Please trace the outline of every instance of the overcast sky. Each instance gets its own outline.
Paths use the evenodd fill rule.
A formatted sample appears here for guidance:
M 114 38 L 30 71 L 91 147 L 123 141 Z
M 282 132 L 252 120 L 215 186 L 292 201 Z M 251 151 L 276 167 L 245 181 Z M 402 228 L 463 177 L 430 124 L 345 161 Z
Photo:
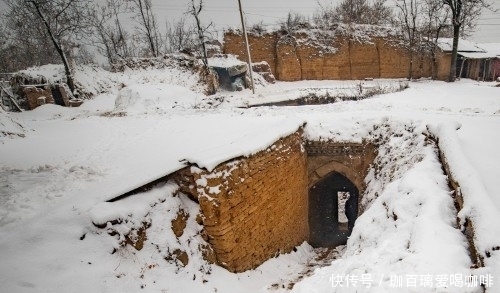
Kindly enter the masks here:
M 318 6 L 318 1 L 323 5 L 327 4 L 334 5 L 341 0 L 241 0 L 243 8 L 245 12 L 248 26 L 254 24 L 261 22 L 266 25 L 270 26 L 276 24 L 280 19 L 284 19 L 289 11 L 297 12 L 310 17 L 314 12 Z M 201 16 L 203 22 L 208 23 L 213 22 L 216 29 L 220 32 L 227 27 L 241 27 L 238 6 L 238 0 L 204 0 L 205 8 Z M 470 39 L 477 42 L 494 43 L 492 42 L 500 43 L 500 0 L 486 0 L 492 3 L 497 12 L 485 10 L 478 22 L 477 32 Z M 155 12 L 159 22 L 163 25 L 166 19 L 177 20 L 184 16 L 186 17 L 185 12 L 191 0 L 152 0 Z M 0 0 L 0 9 L 5 9 L 4 0 Z M 387 0 L 387 3 L 394 3 L 395 0 Z M 103 0 L 94 0 L 97 1 L 105 1 Z
M 266 25 L 272 25 L 281 19 L 284 19 L 289 11 L 297 12 L 310 17 L 318 6 L 318 1 L 323 4 L 337 4 L 340 0 L 247 0 L 241 0 L 246 16 L 248 25 L 256 24 L 262 21 Z M 201 16 L 206 23 L 213 22 L 217 30 L 221 31 L 226 27 L 241 27 L 239 16 L 238 0 L 204 0 L 205 8 Z M 478 30 L 471 39 L 477 42 L 495 42 L 500 43 L 500 0 L 490 0 L 499 12 L 494 12 L 486 10 L 479 21 Z M 154 9 L 162 23 L 164 18 L 175 19 L 182 17 L 188 6 L 191 0 L 152 0 Z M 388 4 L 395 0 L 387 0 Z

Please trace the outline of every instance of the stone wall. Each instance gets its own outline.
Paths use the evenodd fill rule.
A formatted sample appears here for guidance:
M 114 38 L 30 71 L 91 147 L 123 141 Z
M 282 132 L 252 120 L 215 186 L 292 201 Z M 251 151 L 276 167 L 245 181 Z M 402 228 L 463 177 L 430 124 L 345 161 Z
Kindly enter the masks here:
M 55 102 L 52 96 L 52 93 L 50 87 L 39 88 L 30 86 L 31 87 L 24 87 L 22 90 L 22 94 L 26 97 L 27 107 L 30 111 L 42 105 L 47 104 L 54 104 Z
M 77 106 L 71 104 L 67 94 L 64 86 L 59 84 L 50 86 L 48 85 L 41 87 L 30 86 L 22 87 L 20 91 L 21 95 L 25 97 L 27 109 L 32 110 L 44 104 L 58 104 L 62 106 Z M 53 95 L 54 92 L 58 94 L 59 101 L 58 103 Z
M 409 58 L 407 53 L 400 45 L 400 41 L 395 37 L 374 37 L 368 40 L 359 40 L 338 34 L 328 43 L 329 49 L 311 40 L 311 36 L 305 33 L 298 33 L 292 36 L 277 32 L 258 35 L 249 34 L 249 40 L 253 62 L 264 61 L 268 62 L 274 75 L 279 80 L 285 81 L 308 80 L 345 80 L 371 78 L 403 78 L 408 77 L 409 67 Z M 238 55 L 241 60 L 246 60 L 246 54 L 243 36 L 237 32 L 231 31 L 224 34 L 224 53 Z M 432 77 L 432 61 L 430 57 L 417 56 L 413 62 L 413 78 Z
M 181 187 L 181 191 L 189 195 L 199 202 L 205 231 L 208 236 L 208 241 L 215 252 L 217 263 L 233 272 L 241 272 L 256 267 L 277 254 L 289 252 L 296 246 L 307 240 L 309 235 L 308 220 L 308 184 L 306 164 L 306 154 L 302 144 L 302 130 L 281 139 L 265 150 L 247 158 L 239 158 L 219 165 L 211 172 L 192 166 L 179 171 L 175 178 Z

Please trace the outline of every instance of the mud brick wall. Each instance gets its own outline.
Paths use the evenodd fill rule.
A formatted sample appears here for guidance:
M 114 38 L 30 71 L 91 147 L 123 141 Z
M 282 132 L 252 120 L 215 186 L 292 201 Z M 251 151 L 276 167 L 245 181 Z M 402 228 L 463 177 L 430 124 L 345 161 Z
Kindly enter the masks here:
M 394 78 L 407 77 L 409 70 L 409 59 L 406 55 L 406 53 L 403 48 L 396 46 L 392 46 L 391 44 L 387 44 L 385 40 L 379 39 L 376 42 L 380 59 L 379 63 L 380 67 L 380 76 L 387 78 Z
M 256 62 L 265 61 L 269 64 L 273 74 L 276 75 L 276 45 L 278 38 L 278 34 L 274 33 L 267 33 L 259 35 L 253 34 L 248 34 L 249 45 L 251 52 L 252 62 Z M 247 62 L 247 53 L 244 39 L 242 35 L 232 31 L 227 31 L 224 35 L 223 39 L 224 43 L 223 52 L 225 54 L 231 54 L 238 55 L 240 60 Z
M 311 41 L 306 33 L 298 33 L 293 36 L 283 35 L 278 32 L 259 35 L 249 34 L 249 42 L 251 47 L 252 61 L 267 61 L 277 79 L 284 81 L 309 80 L 323 80 L 338 79 L 342 80 L 372 78 L 404 78 L 408 76 L 409 68 L 409 58 L 407 52 L 401 47 L 396 39 L 380 38 L 372 38 L 371 41 L 360 42 L 345 36 L 338 35 L 330 41 L 334 48 L 334 53 Z M 233 32 L 227 32 L 224 36 L 224 53 L 240 55 L 240 59 L 247 61 L 243 35 Z M 413 64 L 414 78 L 432 76 L 432 60 L 428 57 L 415 57 Z M 442 80 L 443 75 L 436 75 Z
M 436 74 L 435 78 L 439 80 L 447 80 L 450 72 L 451 64 L 451 54 L 449 53 L 444 53 L 438 52 L 438 54 L 436 54 L 436 65 L 437 67 Z
M 188 167 L 178 172 L 176 179 L 184 193 L 188 194 L 199 202 L 202 215 L 205 232 L 216 256 L 216 263 L 233 272 L 241 272 L 256 267 L 277 254 L 289 252 L 296 246 L 307 240 L 309 235 L 308 220 L 308 185 L 306 155 L 302 142 L 302 130 L 281 139 L 265 150 L 247 158 L 240 158 L 219 165 L 211 172 L 194 167 Z
M 285 37 L 285 38 L 280 39 L 276 45 L 276 53 L 278 57 L 276 65 L 276 74 L 278 79 L 284 81 L 297 81 L 303 79 L 302 74 L 302 68 L 301 63 L 296 50 L 297 45 L 294 39 Z

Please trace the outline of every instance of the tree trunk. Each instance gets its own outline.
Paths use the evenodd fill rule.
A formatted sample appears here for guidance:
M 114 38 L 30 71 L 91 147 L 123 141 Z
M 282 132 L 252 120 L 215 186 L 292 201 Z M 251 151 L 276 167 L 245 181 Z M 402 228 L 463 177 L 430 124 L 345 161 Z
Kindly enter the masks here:
M 409 56 L 410 61 L 409 62 L 409 68 L 408 79 L 410 82 L 413 78 L 413 58 L 414 60 L 413 44 L 410 49 Z
M 153 27 L 152 29 L 151 24 L 151 20 L 149 16 L 150 10 L 150 6 L 149 8 L 145 2 L 145 6 L 147 7 L 143 7 L 142 2 L 142 0 L 138 0 L 141 15 L 146 31 L 146 35 L 148 39 L 149 44 L 153 57 L 157 57 L 158 55 L 157 49 L 155 45 L 155 43 L 153 39 L 152 30 L 156 28 Z M 145 13 L 149 15 L 146 19 Z
M 30 1 L 34 6 L 39 16 L 44 24 L 57 52 L 60 56 L 62 60 L 64 66 L 67 84 L 72 94 L 74 93 L 75 89 L 74 81 L 66 55 L 58 41 L 56 39 L 44 15 L 41 11 L 37 2 L 35 1 Z
M 458 47 L 460 31 L 460 25 L 454 25 L 453 28 L 454 35 L 453 38 L 453 46 L 452 50 L 451 63 L 449 75 L 448 80 L 449 82 L 453 82 L 456 81 L 456 69 L 457 61 Z

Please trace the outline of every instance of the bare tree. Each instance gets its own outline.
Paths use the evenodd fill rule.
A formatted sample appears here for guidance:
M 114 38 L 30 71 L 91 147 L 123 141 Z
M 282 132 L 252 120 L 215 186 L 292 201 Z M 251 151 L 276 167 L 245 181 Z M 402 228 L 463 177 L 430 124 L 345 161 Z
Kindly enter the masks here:
M 459 38 L 462 31 L 464 33 L 464 25 L 472 27 L 476 20 L 480 15 L 483 8 L 491 9 L 491 4 L 485 0 L 443 0 L 443 3 L 450 9 L 450 17 L 453 30 L 453 39 L 452 54 L 450 70 L 448 81 L 453 82 L 456 80 L 456 70 Z
M 203 0 L 191 0 L 191 4 L 188 9 L 187 13 L 193 16 L 195 20 L 196 27 L 199 45 L 201 49 L 202 61 L 205 68 L 208 68 L 208 60 L 206 46 L 206 35 L 209 29 L 212 25 L 212 23 L 204 27 L 201 23 L 200 15 L 203 10 Z
M 96 37 L 94 44 L 96 47 L 98 52 L 107 57 L 109 65 L 115 63 L 117 58 L 122 58 L 130 56 L 129 44 L 128 43 L 129 34 L 123 29 L 120 18 L 126 11 L 125 2 L 122 0 L 107 0 L 104 4 L 100 5 L 96 4 L 91 14 L 91 19 Z
M 413 77 L 413 72 L 414 58 L 419 48 L 420 44 L 419 20 L 419 16 L 421 13 L 421 6 L 418 0 L 396 0 L 396 7 L 398 11 L 397 16 L 397 20 L 402 30 L 404 36 L 405 42 L 405 46 L 409 56 L 409 67 L 408 78 L 410 81 Z
M 425 40 L 423 44 L 428 52 L 430 52 L 432 60 L 432 73 L 435 78 L 437 74 L 437 63 L 436 54 L 438 39 L 442 37 L 451 37 L 452 35 L 449 24 L 449 11 L 445 8 L 442 0 L 424 0 L 423 3 L 422 13 L 423 23 L 421 30 L 422 35 Z
M 367 4 L 367 0 L 344 0 L 336 7 L 335 12 L 338 16 L 339 20 L 344 23 L 350 23 L 365 24 L 367 16 L 369 12 L 369 5 Z
M 344 0 L 335 7 L 329 11 L 331 20 L 335 22 L 340 22 L 349 24 L 353 23 L 358 24 L 369 24 L 376 25 L 387 24 L 391 21 L 392 12 L 390 8 L 385 5 L 386 0 L 376 0 L 371 4 L 366 0 Z
M 167 49 L 167 52 L 175 52 L 180 51 L 184 49 L 191 49 L 195 47 L 195 40 L 193 39 L 196 35 L 196 31 L 194 28 L 187 25 L 185 18 L 181 18 L 176 22 L 172 23 L 166 22 L 166 28 L 165 41 Z
M 279 24 L 282 30 L 284 30 L 288 32 L 288 34 L 292 34 L 299 29 L 306 26 L 307 24 L 307 18 L 302 15 L 298 13 L 296 13 L 288 12 L 287 17 L 285 20 L 279 22 Z
M 36 15 L 34 8 L 24 1 L 8 0 L 4 0 L 8 8 L 1 12 L 0 22 L 3 24 L 5 34 L 1 39 L 6 49 L 0 52 L 0 58 L 5 66 L 2 66 L 3 71 L 16 71 L 31 66 L 52 63 L 61 63 L 60 57 L 56 51 L 51 49 L 53 45 L 45 27 L 41 21 Z
M 152 56 L 156 57 L 159 55 L 159 51 L 162 44 L 161 34 L 159 33 L 158 24 L 155 16 L 152 10 L 152 5 L 151 0 L 128 0 L 131 4 L 131 9 L 134 14 L 134 17 L 138 25 L 137 29 L 139 33 L 144 39 L 147 45 Z
M 317 10 L 313 16 L 313 19 L 316 24 L 322 23 L 323 25 L 328 22 L 329 26 L 334 23 L 359 24 L 366 24 L 377 25 L 390 24 L 392 20 L 392 12 L 391 8 L 385 5 L 386 0 L 374 0 L 371 4 L 366 0 L 344 0 L 334 7 L 327 5 L 322 5 L 318 0 L 319 12 Z
M 391 23 L 393 18 L 393 14 L 391 8 L 385 5 L 386 4 L 386 0 L 374 0 L 368 12 L 367 19 L 366 23 L 367 22 L 368 24 L 379 25 L 389 24 Z
M 33 15 L 39 20 L 46 31 L 56 51 L 60 57 L 65 70 L 66 80 L 68 86 L 73 93 L 75 90 L 74 79 L 70 65 L 67 57 L 73 47 L 78 47 L 78 44 L 85 34 L 89 33 L 88 12 L 88 1 L 80 0 L 54 0 L 50 1 L 34 0 L 25 0 L 25 5 L 31 6 L 35 10 L 31 10 Z

